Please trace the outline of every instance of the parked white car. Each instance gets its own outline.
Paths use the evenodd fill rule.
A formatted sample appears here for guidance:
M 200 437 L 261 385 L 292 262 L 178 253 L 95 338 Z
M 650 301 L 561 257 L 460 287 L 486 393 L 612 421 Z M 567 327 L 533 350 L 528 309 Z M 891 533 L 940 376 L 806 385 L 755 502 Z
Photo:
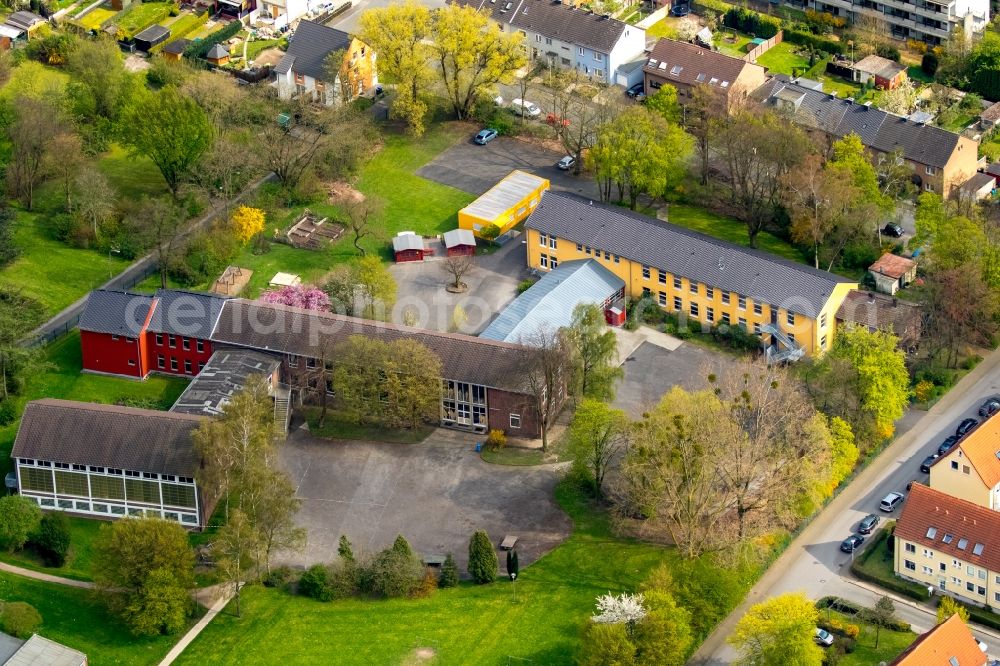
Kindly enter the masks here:
M 535 104 L 529 101 L 518 98 L 516 98 L 511 101 L 510 107 L 513 112 L 532 118 L 536 118 L 541 115 L 541 109 Z

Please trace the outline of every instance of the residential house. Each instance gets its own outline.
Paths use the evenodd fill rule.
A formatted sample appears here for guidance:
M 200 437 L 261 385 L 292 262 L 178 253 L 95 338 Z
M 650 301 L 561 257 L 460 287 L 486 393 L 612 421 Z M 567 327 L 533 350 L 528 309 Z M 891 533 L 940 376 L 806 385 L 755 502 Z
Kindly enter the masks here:
M 889 666 L 985 666 L 987 662 L 987 654 L 958 614 L 954 614 L 944 621 L 921 635 L 894 660 Z
M 526 218 L 540 202 L 543 194 L 549 189 L 550 183 L 547 179 L 524 171 L 515 170 L 471 203 L 458 212 L 458 223 L 460 228 L 470 230 L 477 236 L 481 236 L 482 230 L 491 224 L 499 228 L 501 235 L 506 233 Z
M 615 83 L 618 68 L 641 54 L 645 48 L 645 30 L 592 11 L 581 9 L 570 3 L 564 4 L 558 0 L 447 0 L 452 4 L 470 7 L 488 14 L 506 32 L 523 34 L 530 60 L 540 60 L 553 67 L 575 70 L 583 75 L 600 82 Z
M 812 355 L 821 355 L 833 342 L 836 312 L 848 294 L 857 284 L 834 274 L 737 245 L 614 206 L 600 205 L 572 194 L 549 191 L 525 223 L 528 265 L 535 270 L 550 271 L 571 260 L 593 258 L 625 282 L 625 295 L 630 298 L 649 297 L 666 310 L 708 326 L 724 325 L 740 326 L 767 339 L 772 347 L 778 345 Z
M 554 330 L 572 325 L 574 309 L 580 304 L 597 305 L 603 312 L 624 300 L 625 281 L 593 259 L 564 262 L 543 275 L 541 279 L 520 295 L 498 315 L 480 335 L 481 338 L 531 345 L 534 337 L 543 329 Z
M 929 486 L 936 490 L 994 511 L 1000 511 L 1000 436 L 1000 416 L 994 415 L 967 434 L 952 451 L 937 460 L 931 467 Z
M 83 653 L 36 634 L 32 634 L 26 641 L 4 633 L 0 633 L 0 663 L 4 666 L 88 666 L 87 656 Z
M 475 235 L 472 231 L 465 229 L 453 229 L 443 234 L 443 241 L 446 251 L 446 256 L 471 256 L 475 255 L 476 245 Z
M 836 314 L 838 328 L 847 325 L 862 326 L 872 332 L 879 330 L 893 333 L 899 340 L 898 347 L 908 352 L 915 351 L 921 338 L 923 319 L 920 305 L 874 292 L 860 291 L 851 291 L 843 301 Z
M 294 37 L 276 68 L 279 97 L 284 100 L 304 96 L 313 101 L 329 106 L 334 106 L 353 99 L 377 85 L 376 55 L 372 49 L 355 37 L 337 29 L 302 19 L 298 25 Z M 330 54 L 343 52 L 343 61 L 336 75 L 331 72 Z
M 860 16 L 873 16 L 884 22 L 891 32 L 892 37 L 899 40 L 912 39 L 934 45 L 947 41 L 954 29 L 961 28 L 969 39 L 975 33 L 981 32 L 990 22 L 990 0 L 941 0 L 935 3 L 924 0 L 890 0 L 890 2 L 862 4 L 849 0 L 802 0 L 801 6 L 841 17 L 853 24 Z
M 25 408 L 10 456 L 15 463 L 20 495 L 38 503 L 42 509 L 58 510 L 109 519 L 130 516 L 152 516 L 178 522 L 186 527 L 204 527 L 213 507 L 204 506 L 201 489 L 194 480 L 200 465 L 191 436 L 203 420 L 199 416 L 128 407 L 50 399 L 30 401 Z
M 679 103 L 685 104 L 690 100 L 691 92 L 696 86 L 704 86 L 722 96 L 726 102 L 726 108 L 732 110 L 767 81 L 767 68 L 689 43 L 664 38 L 659 40 L 649 54 L 644 70 L 645 91 L 650 96 L 665 83 L 677 87 Z
M 255 22 L 269 25 L 279 29 L 288 25 L 308 13 L 309 9 L 309 0 L 262 0 L 260 4 L 260 11 Z
M 874 87 L 885 90 L 891 90 L 902 84 L 907 79 L 907 67 L 895 61 L 876 55 L 869 55 L 853 65 L 853 80 L 862 84 L 867 84 L 870 80 Z
M 970 177 L 959 189 L 959 196 L 962 200 L 974 203 L 991 197 L 996 187 L 996 182 L 995 177 L 991 174 L 981 172 L 977 172 Z
M 977 143 L 967 137 L 891 114 L 866 104 L 858 104 L 850 99 L 840 99 L 835 95 L 804 87 L 784 76 L 774 76 L 753 94 L 764 104 L 786 114 L 795 122 L 812 131 L 825 135 L 832 141 L 852 133 L 857 134 L 865 146 L 877 156 L 890 157 L 897 154 L 914 172 L 913 179 L 921 190 L 935 192 L 946 197 L 956 194 L 958 189 L 978 168 Z
M 894 296 L 898 289 L 904 288 L 910 284 L 916 279 L 917 263 L 912 259 L 889 253 L 885 253 L 867 269 L 874 279 L 877 291 Z
M 895 574 L 903 578 L 936 589 L 939 594 L 948 594 L 963 602 L 983 606 L 1000 604 L 1000 513 L 915 482 L 904 504 L 893 535 L 895 542 L 893 553 Z

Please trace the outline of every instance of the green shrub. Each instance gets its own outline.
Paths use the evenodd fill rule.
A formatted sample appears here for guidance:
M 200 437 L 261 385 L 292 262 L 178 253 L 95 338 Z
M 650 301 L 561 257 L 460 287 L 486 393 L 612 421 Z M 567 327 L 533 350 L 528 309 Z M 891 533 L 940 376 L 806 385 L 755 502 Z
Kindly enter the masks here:
M 225 41 L 232 37 L 242 29 L 242 24 L 239 20 L 234 20 L 218 30 L 212 33 L 203 39 L 196 39 L 185 49 L 184 56 L 191 58 L 203 58 L 214 45 Z
M 722 16 L 726 14 L 730 9 L 734 8 L 734 6 L 721 0 L 695 0 L 692 4 L 697 13 L 702 14 L 707 10 L 714 11 L 717 15 Z
M 18 412 L 17 407 L 13 398 L 7 398 L 0 401 L 0 426 L 8 425 L 16 420 L 18 416 Z
M 301 595 L 322 601 L 331 601 L 333 597 L 329 582 L 328 568 L 320 563 L 312 566 L 304 572 L 299 581 L 298 586 L 298 591 Z
M 38 611 L 28 603 L 22 602 L 5 602 L 0 609 L 0 629 L 6 633 L 22 639 L 27 639 L 34 633 L 42 623 L 42 619 Z
M 827 39 L 814 35 L 810 32 L 794 29 L 786 28 L 783 33 L 783 40 L 792 43 L 804 46 L 808 46 L 818 50 L 833 54 L 844 54 L 844 45 L 840 42 Z
M 500 235 L 501 231 L 500 227 L 493 223 L 489 223 L 480 230 L 480 236 L 486 240 L 491 241 L 495 240 Z
M 939 65 L 939 59 L 937 55 L 931 51 L 929 51 L 922 56 L 921 65 L 921 70 L 927 75 L 932 77 L 935 75 Z
M 507 442 L 507 438 L 504 432 L 499 429 L 491 429 L 489 432 L 485 443 L 488 448 L 495 450 L 505 447 Z
M 37 531 L 29 538 L 29 544 L 39 555 L 47 567 L 60 567 L 64 565 L 71 543 L 71 534 L 69 520 L 65 514 L 57 511 L 43 515 Z
M 441 588 L 448 588 L 457 586 L 459 581 L 457 565 L 452 554 L 448 553 L 441 569 L 438 585 Z
M 1000 630 L 1000 616 L 982 608 L 971 606 L 964 606 L 969 613 L 970 621 L 987 626 L 996 630 Z
M 877 44 L 875 51 L 878 56 L 898 62 L 900 59 L 900 52 L 895 46 L 888 44 Z
M 517 290 L 518 295 L 522 294 L 535 284 L 538 280 L 533 278 L 529 278 L 521 281 L 518 283 Z
M 731 7 L 725 14 L 723 18 L 724 25 L 761 38 L 768 39 L 776 35 L 781 29 L 781 21 L 773 17 L 763 15 L 743 7 Z
M 294 580 L 294 574 L 291 568 L 287 566 L 280 566 L 272 569 L 264 576 L 263 583 L 265 587 L 276 588 L 280 588 L 285 586 Z
M 469 556 L 468 571 L 473 580 L 479 584 L 491 583 L 495 580 L 498 568 L 498 560 L 496 552 L 487 533 L 482 530 L 477 530 L 473 535 L 469 544 Z
M 42 516 L 41 511 L 35 502 L 19 495 L 10 495 L 0 498 L 0 548 L 12 551 L 21 549 L 33 533 L 38 529 Z
M 392 546 L 380 552 L 371 564 L 370 593 L 388 598 L 404 597 L 413 594 L 420 585 L 424 575 L 424 568 L 419 558 L 415 555 L 407 541 L 403 536 L 399 535 Z

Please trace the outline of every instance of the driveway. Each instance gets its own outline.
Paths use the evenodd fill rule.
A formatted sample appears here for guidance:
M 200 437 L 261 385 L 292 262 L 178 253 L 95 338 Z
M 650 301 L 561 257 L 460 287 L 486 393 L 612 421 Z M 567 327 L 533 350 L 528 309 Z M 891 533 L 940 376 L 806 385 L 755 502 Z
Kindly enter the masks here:
M 712 666 L 731 663 L 735 655 L 725 640 L 750 605 L 790 591 L 804 591 L 810 598 L 817 599 L 826 595 L 837 595 L 871 606 L 883 592 L 858 583 L 849 572 L 851 555 L 840 553 L 839 542 L 853 532 L 861 518 L 872 512 L 888 517 L 878 511 L 878 502 L 890 491 L 903 491 L 910 480 L 928 483 L 928 475 L 919 472 L 919 463 L 927 455 L 935 451 L 939 442 L 952 433 L 963 418 L 976 415 L 977 408 L 986 398 L 1000 393 L 1000 351 L 995 351 L 963 379 L 915 424 L 908 420 L 909 429 L 899 437 L 816 517 L 750 591 L 745 602 L 726 618 L 693 656 L 689 663 Z M 935 616 L 926 609 L 894 596 L 898 614 L 920 633 L 935 626 Z M 995 650 L 1000 647 L 1000 635 L 972 625 L 974 635 Z M 899 508 L 891 517 L 899 517 Z
M 578 176 L 560 170 L 554 165 L 566 154 L 536 144 L 508 137 L 498 137 L 484 146 L 475 145 L 471 133 L 468 141 L 457 144 L 439 155 L 434 160 L 417 171 L 422 177 L 477 195 L 481 194 L 489 189 L 515 169 L 526 171 L 550 180 L 553 189 L 571 192 L 598 200 L 599 194 L 593 178 L 584 173 Z
M 454 554 L 461 572 L 466 570 L 468 541 L 475 530 L 486 529 L 495 545 L 506 535 L 517 535 L 519 560 L 527 565 L 569 537 L 571 521 L 554 502 L 554 488 L 561 474 L 559 466 L 511 467 L 486 464 L 473 449 L 476 436 L 440 429 L 420 444 L 394 444 L 316 439 L 300 429 L 291 434 L 279 454 L 296 487 L 296 495 L 303 503 L 295 521 L 309 531 L 306 550 L 279 558 L 292 565 L 307 565 L 335 560 L 340 534 L 349 536 L 357 552 L 374 553 L 390 545 L 398 534 L 404 535 L 420 554 Z
M 461 279 L 470 288 L 463 294 L 452 294 L 444 288 L 454 278 L 444 270 L 444 262 L 440 259 L 429 259 L 422 262 L 408 262 L 391 266 L 390 270 L 397 283 L 397 301 L 393 308 L 392 321 L 399 324 L 405 324 L 408 311 L 417 318 L 410 324 L 438 331 L 477 334 L 486 327 L 496 314 L 517 297 L 517 283 L 529 276 L 526 259 L 526 248 L 516 237 L 491 254 L 475 256 L 473 269 Z M 457 306 L 461 306 L 466 316 L 465 323 L 456 328 L 454 314 Z

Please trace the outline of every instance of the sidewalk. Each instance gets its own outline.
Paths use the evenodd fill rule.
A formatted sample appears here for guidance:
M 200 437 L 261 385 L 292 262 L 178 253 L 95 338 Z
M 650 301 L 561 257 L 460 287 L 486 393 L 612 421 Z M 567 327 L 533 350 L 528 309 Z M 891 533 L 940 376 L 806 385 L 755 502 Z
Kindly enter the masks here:
M 219 597 L 202 618 L 177 642 L 160 663 L 159 666 L 167 666 L 175 661 L 183 652 L 186 648 L 225 607 L 233 595 L 227 591 Z
M 84 589 L 94 589 L 95 585 L 91 582 L 76 580 L 27 569 L 6 563 L 0 562 L 0 571 L 3 571 L 25 577 L 45 582 L 57 584 Z

